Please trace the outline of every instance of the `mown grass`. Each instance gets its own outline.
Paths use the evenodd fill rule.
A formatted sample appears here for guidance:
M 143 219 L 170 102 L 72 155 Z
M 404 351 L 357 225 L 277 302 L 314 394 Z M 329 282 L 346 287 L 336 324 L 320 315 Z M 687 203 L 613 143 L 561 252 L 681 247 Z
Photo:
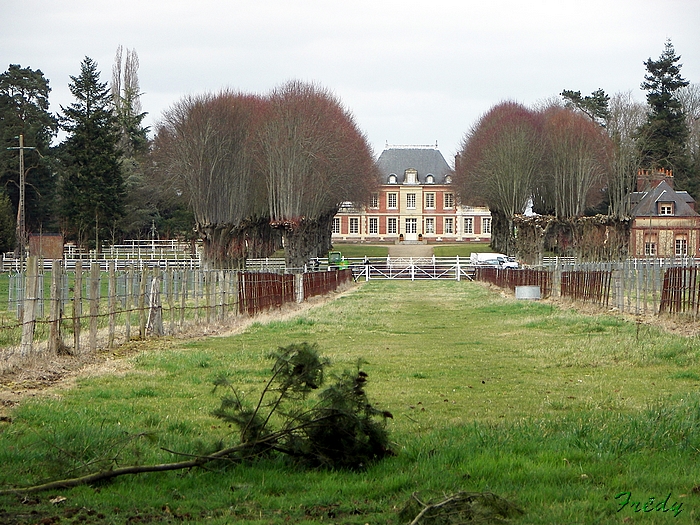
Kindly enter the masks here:
M 18 486 L 93 470 L 116 459 L 119 464 L 167 462 L 179 457 L 163 449 L 198 455 L 235 440 L 232 429 L 209 415 L 219 402 L 212 390 L 213 379 L 224 372 L 253 400 L 269 374 L 268 351 L 297 342 L 316 342 L 338 372 L 365 358 L 369 398 L 393 413 L 390 429 L 397 455 L 359 472 L 306 471 L 277 458 L 240 465 L 216 465 L 211 469 L 124 477 L 107 484 L 24 497 L 0 496 L 0 511 L 39 515 L 85 512 L 87 522 L 113 523 L 163 521 L 190 523 L 397 523 L 397 511 L 415 490 L 428 500 L 457 490 L 492 491 L 513 501 L 526 511 L 517 523 L 697 523 L 700 518 L 700 363 L 698 339 L 669 335 L 650 325 L 642 328 L 613 315 L 589 316 L 541 302 L 516 301 L 473 283 L 370 281 L 353 292 L 288 321 L 256 323 L 240 335 L 172 343 L 170 350 L 145 351 L 132 359 L 132 367 L 124 373 L 81 379 L 76 387 L 24 403 L 12 412 L 12 423 L 0 423 L 0 487 Z M 622 508 L 616 496 L 627 491 L 643 505 L 653 496 L 657 505 L 669 495 L 668 507 L 682 502 L 681 513 Z M 58 506 L 49 503 L 57 494 L 68 498 Z

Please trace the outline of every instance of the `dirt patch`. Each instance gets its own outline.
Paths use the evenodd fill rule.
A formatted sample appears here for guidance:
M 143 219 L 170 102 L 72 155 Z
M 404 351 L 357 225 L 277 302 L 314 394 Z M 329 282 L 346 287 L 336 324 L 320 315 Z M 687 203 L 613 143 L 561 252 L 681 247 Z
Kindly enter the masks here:
M 43 358 L 35 358 L 24 363 L 21 368 L 0 374 L 0 422 L 9 422 L 11 409 L 15 407 L 25 399 L 30 397 L 56 395 L 60 390 L 72 387 L 78 378 L 123 374 L 132 368 L 132 360 L 127 358 L 143 352 L 165 349 L 171 346 L 173 341 L 196 340 L 216 336 L 223 337 L 240 333 L 254 323 L 266 323 L 274 321 L 286 320 L 354 291 L 360 284 L 344 285 L 337 291 L 321 296 L 313 297 L 300 304 L 290 304 L 252 317 L 240 316 L 221 324 L 195 325 L 174 336 L 129 341 L 109 350 L 100 350 L 94 354 L 70 355 L 62 355 Z

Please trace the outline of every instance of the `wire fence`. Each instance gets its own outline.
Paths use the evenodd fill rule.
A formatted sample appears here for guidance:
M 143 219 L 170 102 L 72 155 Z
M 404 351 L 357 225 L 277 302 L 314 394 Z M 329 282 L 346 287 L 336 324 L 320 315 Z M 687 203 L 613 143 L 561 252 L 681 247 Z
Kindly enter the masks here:
M 657 259 L 632 259 L 620 262 L 580 263 L 573 261 L 561 261 L 544 270 L 521 269 L 476 268 L 475 280 L 488 282 L 503 288 L 514 289 L 518 286 L 539 286 L 543 297 L 562 297 L 577 301 L 587 302 L 637 315 L 656 314 L 685 315 L 696 319 L 700 313 L 700 267 L 696 261 L 681 261 Z
M 65 268 L 62 261 L 55 261 L 48 272 L 36 258 L 28 258 L 25 272 L 9 276 L 7 310 L 0 317 L 0 372 L 14 368 L 34 357 L 64 352 L 77 355 L 111 347 L 135 338 L 155 337 L 180 333 L 197 324 L 225 323 L 241 316 L 250 316 L 291 303 L 300 303 L 313 296 L 327 293 L 353 281 L 351 270 L 343 270 L 298 274 L 225 270 L 208 270 L 173 267 L 165 269 L 140 265 L 129 266 L 118 269 L 115 263 L 110 263 L 105 272 L 98 262 L 83 265 L 80 261 L 70 270 Z

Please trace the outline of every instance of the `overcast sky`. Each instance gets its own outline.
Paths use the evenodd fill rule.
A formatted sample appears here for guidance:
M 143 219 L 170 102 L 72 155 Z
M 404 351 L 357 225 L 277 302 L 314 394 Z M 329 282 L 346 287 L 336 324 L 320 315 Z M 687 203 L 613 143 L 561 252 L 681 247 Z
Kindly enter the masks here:
M 427 1 L 305 0 L 112 0 L 2 0 L 0 11 L 0 72 L 11 64 L 40 69 L 50 81 L 52 112 L 73 102 L 68 87 L 69 75 L 77 76 L 85 55 L 97 61 L 103 80 L 109 82 L 117 46 L 137 51 L 143 110 L 149 113 L 147 123 L 153 127 L 164 111 L 183 96 L 228 88 L 262 94 L 291 79 L 313 81 L 333 91 L 353 114 L 377 155 L 389 144 L 436 144 L 450 164 L 465 133 L 484 112 L 502 100 L 514 100 L 530 105 L 557 95 L 564 89 L 580 90 L 585 95 L 601 87 L 609 94 L 632 91 L 635 98 L 644 102 L 644 93 L 638 89 L 645 73 L 644 60 L 659 57 L 670 37 L 683 65 L 682 74 L 689 82 L 700 83 L 700 0 L 478 0 Z

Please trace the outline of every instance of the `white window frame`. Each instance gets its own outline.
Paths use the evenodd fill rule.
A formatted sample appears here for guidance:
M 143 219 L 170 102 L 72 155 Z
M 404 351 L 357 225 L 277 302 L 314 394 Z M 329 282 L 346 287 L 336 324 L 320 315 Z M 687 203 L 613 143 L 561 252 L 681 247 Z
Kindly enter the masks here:
M 675 255 L 678 257 L 683 257 L 687 256 L 688 252 L 688 239 L 684 236 L 678 236 L 675 240 Z
M 405 221 L 405 230 L 406 234 L 413 234 L 417 233 L 417 218 L 406 218 Z
M 350 217 L 349 220 L 349 234 L 359 234 L 360 219 L 357 217 Z
M 491 217 L 482 217 L 482 233 L 485 234 L 491 234 L 491 226 L 492 222 Z
M 673 204 L 671 203 L 660 203 L 659 206 L 659 215 L 673 215 Z
M 372 193 L 371 196 L 370 204 L 370 208 L 374 209 L 379 208 L 379 194 L 377 193 Z
M 432 217 L 427 217 L 429 218 L 425 218 L 425 233 L 428 234 L 435 234 L 435 219 Z
M 443 196 L 444 204 L 444 209 L 450 209 L 454 207 L 454 194 L 452 193 L 444 193 L 444 198 Z
M 406 208 L 409 209 L 416 209 L 416 193 L 407 193 L 406 196 Z
M 464 220 L 464 234 L 473 234 L 474 232 L 474 227 L 473 229 L 474 222 L 473 217 L 465 217 Z
M 426 193 L 425 194 L 425 208 L 428 209 L 435 209 L 435 193 L 433 192 L 428 192 Z
M 387 195 L 387 209 L 398 209 L 398 193 L 394 192 L 388 192 Z
M 334 217 L 332 225 L 332 234 L 340 234 L 341 230 L 341 221 L 339 217 Z
M 394 217 L 388 217 L 387 220 L 387 234 L 398 234 L 398 219 Z
M 375 234 L 375 235 L 379 233 L 379 221 L 378 217 L 369 217 L 368 232 L 370 234 Z
M 453 234 L 454 232 L 454 218 L 450 217 L 446 217 L 445 219 L 444 217 L 444 228 L 443 230 L 445 234 Z

